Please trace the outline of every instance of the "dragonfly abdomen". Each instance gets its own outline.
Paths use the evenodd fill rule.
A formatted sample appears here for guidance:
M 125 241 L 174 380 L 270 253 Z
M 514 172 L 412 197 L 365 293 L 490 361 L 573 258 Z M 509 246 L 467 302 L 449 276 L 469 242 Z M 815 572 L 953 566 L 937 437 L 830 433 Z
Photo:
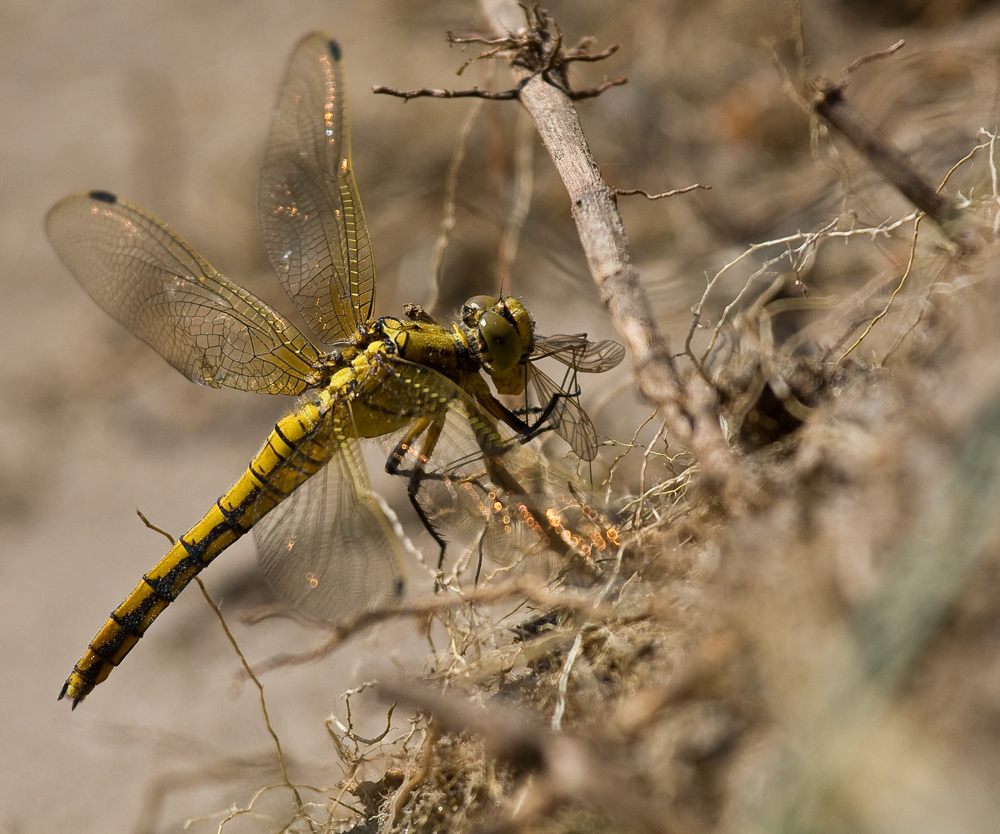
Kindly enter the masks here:
M 138 642 L 155 619 L 205 567 L 223 551 L 249 531 L 252 526 L 322 467 L 334 452 L 327 436 L 328 417 L 315 402 L 306 402 L 298 409 L 279 421 L 237 482 L 221 497 L 201 520 L 178 540 L 115 611 L 95 637 L 63 686 L 60 696 L 72 699 L 74 707 L 108 676 Z

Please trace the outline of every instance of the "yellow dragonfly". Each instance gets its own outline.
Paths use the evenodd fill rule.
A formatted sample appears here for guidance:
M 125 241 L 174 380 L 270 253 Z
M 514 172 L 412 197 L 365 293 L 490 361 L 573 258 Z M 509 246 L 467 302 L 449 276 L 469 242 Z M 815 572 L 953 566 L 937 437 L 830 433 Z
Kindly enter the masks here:
M 623 349 L 613 341 L 589 342 L 584 334 L 540 337 L 526 308 L 514 297 L 475 296 L 463 306 L 460 319 L 447 328 L 413 304 L 403 317 L 373 318 L 375 275 L 371 246 L 352 169 L 340 47 L 323 34 L 313 33 L 296 45 L 279 95 L 262 169 L 259 208 L 265 245 L 278 279 L 316 338 L 309 339 L 270 306 L 224 277 L 160 221 L 109 192 L 97 191 L 67 197 L 50 210 L 46 224 L 48 236 L 66 266 L 95 301 L 191 380 L 208 386 L 302 396 L 296 408 L 277 423 L 242 475 L 142 579 L 91 642 L 60 691 L 75 707 L 122 661 L 155 619 L 199 572 L 234 542 L 253 528 L 262 573 L 281 596 L 309 617 L 336 621 L 396 606 L 405 586 L 400 543 L 369 485 L 359 439 L 382 438 L 390 450 L 386 469 L 406 477 L 410 502 L 445 554 L 442 528 L 496 556 L 512 546 L 511 535 L 529 533 L 556 551 L 592 554 L 615 542 L 615 530 L 568 492 L 566 480 L 551 474 L 544 459 L 522 445 L 544 429 L 555 429 L 582 460 L 594 459 L 597 447 L 594 425 L 578 403 L 577 372 L 605 372 L 622 361 Z M 490 391 L 488 376 L 499 394 L 522 395 L 530 381 L 539 404 L 513 411 Z M 567 367 L 561 385 L 533 366 L 534 360 L 550 356 Z

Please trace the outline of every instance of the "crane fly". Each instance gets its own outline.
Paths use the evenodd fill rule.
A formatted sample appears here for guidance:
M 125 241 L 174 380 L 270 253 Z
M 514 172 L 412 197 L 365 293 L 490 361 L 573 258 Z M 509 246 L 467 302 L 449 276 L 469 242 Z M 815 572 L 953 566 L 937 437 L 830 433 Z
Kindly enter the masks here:
M 317 32 L 302 39 L 293 52 L 274 114 L 261 174 L 259 209 L 265 246 L 278 279 L 315 338 L 309 338 L 268 305 L 225 277 L 160 221 L 110 192 L 97 191 L 66 197 L 49 211 L 45 228 L 62 260 L 93 300 L 191 380 L 210 386 L 301 397 L 294 410 L 278 422 L 240 477 L 142 579 L 91 642 L 59 693 L 77 705 L 122 661 L 155 619 L 214 558 L 252 528 L 263 574 L 280 595 L 309 617 L 335 621 L 396 606 L 405 586 L 400 543 L 369 484 L 359 439 L 382 438 L 389 450 L 387 471 L 406 477 L 409 501 L 444 553 L 443 528 L 495 555 L 512 546 L 512 535 L 529 532 L 554 549 L 593 552 L 615 543 L 615 529 L 567 492 L 568 486 L 523 442 L 550 427 L 563 437 L 582 460 L 594 459 L 597 447 L 594 425 L 578 403 L 577 373 L 602 372 L 620 363 L 624 350 L 613 341 L 589 342 L 584 334 L 537 337 L 529 311 L 514 297 L 475 296 L 463 306 L 459 320 L 447 328 L 414 304 L 400 317 L 373 318 L 376 275 L 368 233 L 352 169 L 341 53 L 336 42 Z M 522 395 L 530 382 L 539 405 L 513 412 L 491 391 L 487 376 L 498 394 Z M 548 356 L 567 368 L 560 384 L 532 364 Z

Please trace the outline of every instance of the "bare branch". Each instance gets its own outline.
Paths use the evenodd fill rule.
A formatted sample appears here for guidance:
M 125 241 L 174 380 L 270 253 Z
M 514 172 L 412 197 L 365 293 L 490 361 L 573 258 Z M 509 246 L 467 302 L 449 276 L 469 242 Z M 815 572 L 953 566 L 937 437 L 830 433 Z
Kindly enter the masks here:
M 615 79 L 608 80 L 595 87 L 582 90 L 572 90 L 568 91 L 569 98 L 574 101 L 597 97 L 609 88 L 626 84 L 628 80 L 626 76 L 620 76 Z
M 516 89 L 499 92 L 493 92 L 481 90 L 475 88 L 464 90 L 454 90 L 422 88 L 406 91 L 399 90 L 381 85 L 377 85 L 372 88 L 373 94 L 384 94 L 402 98 L 407 101 L 414 98 L 423 97 L 443 98 L 447 99 L 456 98 L 476 98 L 490 100 L 510 100 L 518 98 L 520 92 Z
M 641 195 L 652 201 L 666 198 L 681 194 L 688 193 L 695 190 L 711 190 L 711 186 L 697 183 L 684 187 L 657 194 L 651 194 L 645 190 L 641 189 L 615 189 L 616 196 L 624 196 Z
M 846 87 L 849 81 L 850 76 L 861 67 L 868 63 L 888 57 L 894 54 L 905 46 L 905 40 L 900 39 L 888 48 L 861 56 L 853 62 L 843 71 L 841 81 L 841 87 Z
M 683 379 L 671 356 L 669 346 L 654 321 L 649 302 L 631 258 L 629 244 L 613 192 L 603 180 L 591 154 L 565 83 L 557 83 L 539 69 L 537 53 L 532 66 L 531 55 L 518 54 L 512 61 L 512 71 L 520 94 L 519 99 L 531 115 L 569 194 L 573 215 L 588 263 L 603 302 L 616 329 L 628 349 L 642 394 L 657 405 L 670 430 L 693 454 L 709 479 L 732 497 L 750 494 L 736 486 L 743 473 L 725 439 L 718 420 L 716 398 L 706 381 L 695 374 Z M 552 40 L 547 19 L 537 9 L 528 11 L 529 28 L 536 29 L 533 42 L 528 34 L 512 34 L 512 22 L 524 16 L 513 0 L 492 0 L 483 7 L 496 32 L 527 43 L 545 43 Z

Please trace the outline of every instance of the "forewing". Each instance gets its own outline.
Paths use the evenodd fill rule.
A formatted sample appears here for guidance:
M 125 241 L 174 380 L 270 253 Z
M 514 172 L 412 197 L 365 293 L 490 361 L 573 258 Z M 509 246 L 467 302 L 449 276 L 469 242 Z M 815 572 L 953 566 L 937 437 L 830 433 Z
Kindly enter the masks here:
M 261 174 L 259 209 L 264 241 L 271 263 L 286 291 L 314 332 L 327 343 L 345 340 L 359 331 L 370 319 L 374 302 L 374 266 L 368 232 L 352 170 L 344 77 L 339 46 L 321 33 L 312 33 L 299 42 L 292 55 L 275 110 Z
M 342 622 L 366 611 L 391 609 L 403 592 L 404 576 L 398 538 L 371 491 L 357 439 L 345 438 L 328 464 L 258 522 L 253 528 L 261 571 L 278 594 L 299 611 L 316 619 Z
M 165 225 L 135 206 L 104 191 L 69 196 L 52 207 L 45 222 L 48 236 L 60 257 L 89 295 L 104 309 L 191 380 L 214 387 L 287 394 L 299 394 L 313 382 L 312 373 L 320 354 L 298 330 L 262 301 L 226 279 Z
M 617 366 L 625 356 L 625 348 L 614 340 L 603 340 L 599 342 L 589 342 L 585 334 L 539 336 L 535 338 L 532 360 L 542 358 L 550 357 L 577 371 L 587 373 L 597 373 L 609 370 Z

